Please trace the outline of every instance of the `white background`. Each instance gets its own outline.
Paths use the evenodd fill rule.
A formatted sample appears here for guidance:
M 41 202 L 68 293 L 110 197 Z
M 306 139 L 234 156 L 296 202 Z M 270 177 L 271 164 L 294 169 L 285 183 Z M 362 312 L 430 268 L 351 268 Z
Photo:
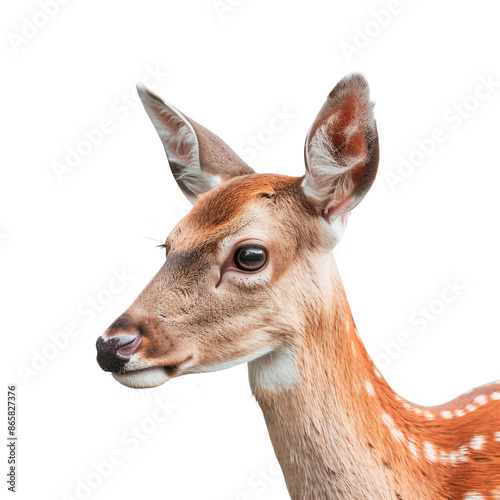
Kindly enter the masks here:
M 218 373 L 181 378 L 152 391 L 133 391 L 119 385 L 95 363 L 95 339 L 126 309 L 163 262 L 163 251 L 156 248 L 189 207 L 171 176 L 161 143 L 141 106 L 122 104 L 128 95 L 135 99 L 134 85 L 152 70 L 165 74 L 154 90 L 193 119 L 208 127 L 241 153 L 249 136 L 263 134 L 277 108 L 295 116 L 250 162 L 257 171 L 302 175 L 304 136 L 329 91 L 344 74 L 356 70 L 367 75 L 376 104 L 381 153 L 379 176 L 370 194 L 352 215 L 347 233 L 335 253 L 360 333 L 369 351 L 395 390 L 413 402 L 430 405 L 444 402 L 477 385 L 500 378 L 498 309 L 500 240 L 498 234 L 500 167 L 498 156 L 500 93 L 498 7 L 495 1 L 402 1 L 389 18 L 382 12 L 396 5 L 388 0 L 362 2 L 223 0 L 218 10 L 212 1 L 72 1 L 62 4 L 47 22 L 37 1 L 12 2 L 1 15 L 3 73 L 1 98 L 2 132 L 0 196 L 0 254 L 4 384 L 18 383 L 19 444 L 18 498 L 63 499 L 85 497 L 81 481 L 92 483 L 87 498 L 155 498 L 225 500 L 288 499 L 259 408 L 249 392 L 246 365 Z M 415 141 L 429 139 L 435 128 L 442 128 L 447 138 L 392 190 L 386 176 L 417 149 Z M 76 148 L 105 118 L 112 128 L 78 165 L 58 179 L 53 165 L 64 162 L 69 148 Z M 114 273 L 124 270 L 132 279 L 91 318 L 85 301 L 90 297 L 110 298 L 105 290 Z M 432 302 L 439 311 L 419 332 L 410 318 Z M 447 278 L 465 287 L 451 304 L 438 303 Z M 93 465 L 119 453 L 122 459 L 106 477 L 98 476 Z M 157 403 L 168 399 L 175 408 L 165 423 L 152 421 Z M 480 102 L 473 97 L 482 77 L 498 83 Z M 70 323 L 78 325 L 77 336 L 58 335 L 64 346 L 55 351 L 53 338 Z M 148 430 L 137 449 L 130 438 L 135 425 Z M 450 119 L 465 100 L 472 112 L 461 121 Z M 399 349 L 392 343 L 404 331 L 413 341 Z M 384 346 L 392 348 L 393 358 L 384 358 Z M 358 52 L 347 56 L 347 43 Z M 25 27 L 34 20 L 42 27 Z M 19 370 L 33 368 L 29 377 Z

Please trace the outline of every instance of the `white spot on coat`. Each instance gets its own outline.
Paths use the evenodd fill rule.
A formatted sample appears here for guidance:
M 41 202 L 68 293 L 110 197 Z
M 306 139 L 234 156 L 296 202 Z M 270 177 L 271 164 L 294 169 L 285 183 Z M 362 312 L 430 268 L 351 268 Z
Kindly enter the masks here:
M 484 436 L 480 435 L 479 435 L 472 438 L 471 443 L 470 445 L 472 449 L 477 450 L 481 450 L 484 444 L 485 440 Z
M 404 442 L 405 438 L 403 434 L 396 426 L 393 420 L 388 414 L 384 413 L 382 413 L 382 420 L 387 426 L 395 438 L 399 440 Z
M 482 405 L 486 404 L 488 400 L 487 396 L 483 395 L 479 395 L 474 399 L 474 403 L 481 405 Z
M 373 386 L 369 380 L 365 381 L 365 385 L 366 391 L 367 391 L 369 395 L 373 396 L 375 393 Z
M 414 442 L 408 442 L 408 446 L 410 450 L 410 452 L 416 457 L 414 458 L 419 458 L 419 455 L 417 447 Z
M 424 454 L 426 458 L 434 462 L 437 458 L 437 456 L 435 448 L 432 444 L 428 442 L 424 442 Z

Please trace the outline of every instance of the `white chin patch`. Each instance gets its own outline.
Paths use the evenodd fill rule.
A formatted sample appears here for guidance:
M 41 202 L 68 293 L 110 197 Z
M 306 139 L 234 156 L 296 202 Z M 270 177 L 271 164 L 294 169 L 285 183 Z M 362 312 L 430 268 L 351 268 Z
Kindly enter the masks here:
M 112 374 L 114 378 L 123 385 L 132 388 L 140 389 L 141 388 L 151 388 L 156 387 L 166 382 L 169 378 L 163 367 L 153 367 L 121 374 L 113 373 Z

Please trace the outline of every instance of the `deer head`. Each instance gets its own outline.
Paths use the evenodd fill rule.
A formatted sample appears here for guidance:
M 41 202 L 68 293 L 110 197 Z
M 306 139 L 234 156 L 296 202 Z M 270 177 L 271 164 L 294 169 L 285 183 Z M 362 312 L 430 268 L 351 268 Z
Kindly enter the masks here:
M 219 138 L 142 86 L 138 86 L 139 95 L 162 141 L 174 177 L 182 191 L 194 206 L 172 231 L 165 242 L 166 260 L 159 271 L 134 302 L 97 341 L 98 364 L 126 386 L 138 388 L 153 387 L 179 375 L 218 370 L 251 361 L 260 367 L 252 376 L 268 386 L 292 384 L 301 375 L 295 364 L 295 354 L 306 343 L 311 323 L 321 321 L 326 293 L 341 300 L 336 284 L 338 278 L 331 251 L 341 237 L 350 212 L 367 193 L 376 176 L 379 154 L 377 132 L 367 82 L 361 75 L 353 74 L 340 81 L 331 92 L 308 133 L 305 146 L 306 174 L 302 177 L 256 173 Z

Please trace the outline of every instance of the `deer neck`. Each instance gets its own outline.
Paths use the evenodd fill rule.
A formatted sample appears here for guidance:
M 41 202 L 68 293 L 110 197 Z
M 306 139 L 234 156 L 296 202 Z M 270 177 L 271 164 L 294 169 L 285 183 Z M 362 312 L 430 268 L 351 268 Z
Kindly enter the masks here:
M 411 411 L 399 407 L 404 403 L 389 387 L 371 361 L 358 335 L 336 267 L 332 273 L 330 298 L 324 301 L 325 307 L 314 321 L 305 321 L 303 329 L 294 339 L 289 348 L 281 348 L 249 364 L 249 377 L 253 392 L 263 412 L 273 445 L 293 500 L 336 499 L 350 500 L 373 499 L 407 500 L 432 498 L 432 493 L 426 490 L 415 464 L 415 444 L 405 434 Z

